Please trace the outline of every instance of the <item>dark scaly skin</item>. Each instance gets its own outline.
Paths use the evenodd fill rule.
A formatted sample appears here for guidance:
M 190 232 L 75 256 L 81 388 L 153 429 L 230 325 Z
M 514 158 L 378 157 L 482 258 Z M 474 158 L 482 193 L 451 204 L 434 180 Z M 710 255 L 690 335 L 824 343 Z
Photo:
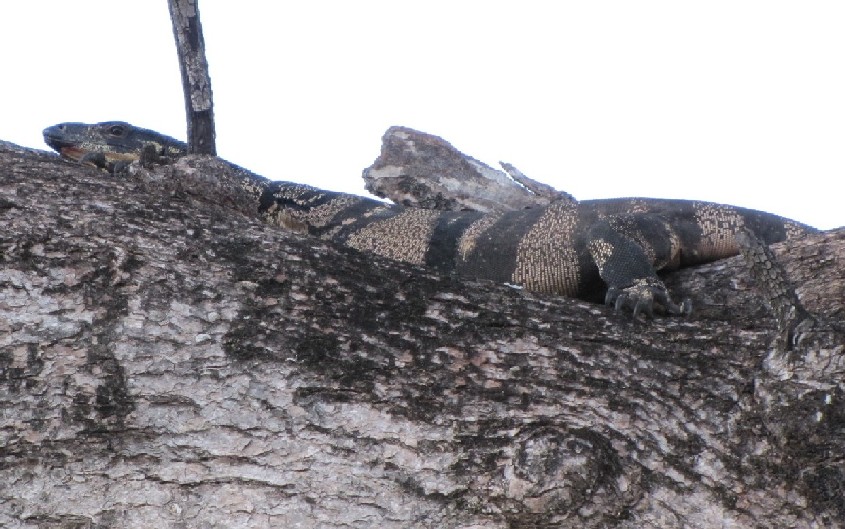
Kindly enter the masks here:
M 46 143 L 64 157 L 81 163 L 93 165 L 113 172 L 134 161 L 142 158 L 150 162 L 165 162 L 187 154 L 187 144 L 168 136 L 150 130 L 137 127 L 123 121 L 109 121 L 90 125 L 79 123 L 63 123 L 44 129 L 43 134 Z
M 424 265 L 440 272 L 521 285 L 530 290 L 592 300 L 605 290 L 605 302 L 618 309 L 627 308 L 650 316 L 656 303 L 672 314 L 689 314 L 690 302 L 674 303 L 657 272 L 709 262 L 740 253 L 733 235 L 742 229 L 751 229 L 766 245 L 816 231 L 811 228 L 769 213 L 699 201 L 632 198 L 586 201 L 562 200 L 534 208 L 490 214 L 470 211 L 441 211 L 402 207 L 359 196 L 322 190 L 302 184 L 271 181 L 234 166 L 246 189 L 255 196 L 257 210 L 265 220 L 395 260 Z M 186 144 L 167 136 L 122 122 L 108 122 L 96 124 L 66 123 L 44 129 L 45 142 L 67 158 L 113 170 L 133 161 L 169 160 L 186 154 Z

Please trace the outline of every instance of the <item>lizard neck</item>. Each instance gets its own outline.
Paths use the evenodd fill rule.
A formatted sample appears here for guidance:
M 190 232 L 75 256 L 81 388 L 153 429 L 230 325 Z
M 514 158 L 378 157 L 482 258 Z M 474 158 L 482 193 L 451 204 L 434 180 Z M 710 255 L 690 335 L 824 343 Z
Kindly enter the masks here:
M 357 219 L 359 215 L 378 209 L 391 207 L 391 206 L 373 199 L 345 193 L 324 190 L 308 185 L 290 182 L 269 182 L 260 196 L 259 211 L 267 222 L 303 233 L 325 236 L 341 229 L 344 225 Z

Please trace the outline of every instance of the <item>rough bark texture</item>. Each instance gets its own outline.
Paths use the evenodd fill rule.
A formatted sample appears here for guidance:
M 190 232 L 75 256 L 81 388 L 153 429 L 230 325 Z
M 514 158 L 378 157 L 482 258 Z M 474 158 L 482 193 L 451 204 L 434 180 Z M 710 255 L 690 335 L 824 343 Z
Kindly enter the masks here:
M 199 11 L 198 0 L 168 0 L 169 8 L 180 67 L 186 111 L 188 153 L 216 155 L 216 142 L 211 83 L 206 56 Z
M 428 209 L 450 210 L 503 211 L 548 204 L 554 200 L 564 199 L 573 200 L 571 196 L 528 178 L 511 164 L 501 163 L 506 172 L 497 170 L 461 152 L 440 137 L 405 127 L 389 127 L 383 137 L 381 153 L 372 165 L 362 172 L 368 191 L 399 204 Z
M 773 366 L 769 352 L 775 323 L 751 285 L 740 257 L 669 276 L 669 288 L 694 300 L 694 316 L 642 322 L 587 302 L 534 295 L 490 283 L 458 281 L 262 225 L 226 179 L 225 166 L 213 159 L 189 158 L 176 166 L 118 179 L 51 155 L 0 143 L 0 526 L 14 528 L 266 527 L 501 528 L 540 527 L 844 527 L 845 356 L 840 335 L 806 349 L 795 364 Z M 808 309 L 842 320 L 845 295 L 845 231 L 838 230 L 774 249 Z

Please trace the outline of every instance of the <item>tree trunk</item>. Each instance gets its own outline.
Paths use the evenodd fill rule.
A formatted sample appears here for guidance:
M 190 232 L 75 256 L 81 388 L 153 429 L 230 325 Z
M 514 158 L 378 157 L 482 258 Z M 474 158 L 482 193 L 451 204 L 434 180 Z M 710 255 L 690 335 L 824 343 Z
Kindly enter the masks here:
M 186 111 L 188 153 L 216 155 L 216 138 L 213 108 L 213 97 L 199 12 L 198 0 L 168 0 L 168 4 L 180 67 Z
M 771 363 L 775 326 L 739 257 L 672 274 L 666 281 L 677 296 L 693 298 L 693 317 L 639 321 L 592 303 L 532 294 L 496 284 L 452 279 L 263 225 L 227 178 L 226 166 L 215 159 L 189 157 L 175 165 L 118 179 L 45 153 L 0 144 L 0 526 L 14 528 L 280 527 L 483 528 L 560 527 L 668 528 L 845 526 L 845 409 L 843 340 L 833 332 L 788 364 Z M 845 229 L 775 248 L 808 310 L 842 320 L 845 295 Z

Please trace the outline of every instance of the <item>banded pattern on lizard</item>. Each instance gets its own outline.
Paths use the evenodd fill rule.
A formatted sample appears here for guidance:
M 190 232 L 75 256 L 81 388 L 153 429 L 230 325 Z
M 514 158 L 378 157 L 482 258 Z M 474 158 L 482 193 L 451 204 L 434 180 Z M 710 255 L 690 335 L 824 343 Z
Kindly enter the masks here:
M 673 315 L 691 312 L 689 300 L 675 304 L 656 272 L 709 262 L 740 253 L 734 235 L 741 229 L 751 229 L 766 245 L 815 231 L 808 226 L 768 213 L 726 205 L 698 201 L 636 198 L 580 201 L 560 200 L 547 205 L 514 211 L 494 212 L 428 210 L 383 203 L 366 197 L 323 190 L 303 184 L 267 180 L 233 165 L 247 190 L 255 196 L 256 210 L 267 222 L 291 228 L 387 258 L 422 265 L 440 272 L 521 285 L 532 291 L 596 300 L 606 288 L 605 301 L 618 309 L 625 307 L 651 315 L 655 301 Z M 45 142 L 67 158 L 108 168 L 133 159 L 182 156 L 186 151 L 184 143 L 159 133 L 122 122 L 108 122 L 96 124 L 64 123 L 44 129 Z

